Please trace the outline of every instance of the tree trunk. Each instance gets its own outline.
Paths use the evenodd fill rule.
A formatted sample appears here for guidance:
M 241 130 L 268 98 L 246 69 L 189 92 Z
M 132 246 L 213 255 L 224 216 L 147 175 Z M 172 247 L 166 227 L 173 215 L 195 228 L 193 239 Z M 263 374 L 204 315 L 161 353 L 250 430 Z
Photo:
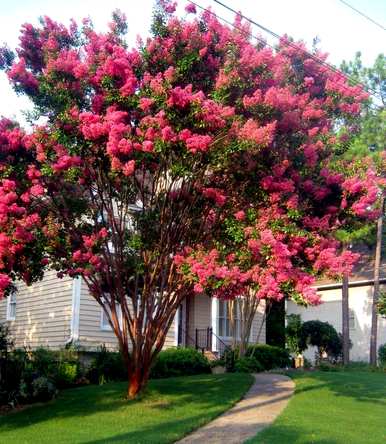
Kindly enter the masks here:
M 342 331 L 343 353 L 343 364 L 348 366 L 349 360 L 350 339 L 349 332 L 349 277 L 345 274 L 342 281 Z
M 370 342 L 370 364 L 376 367 L 377 363 L 377 341 L 378 319 L 378 308 L 377 306 L 379 298 L 380 288 L 380 267 L 382 248 L 383 217 L 385 209 L 385 199 L 382 195 L 381 202 L 381 209 L 382 211 L 377 221 L 377 230 L 376 247 L 374 269 L 374 286 L 373 290 L 372 311 L 371 331 Z
M 129 372 L 128 384 L 127 399 L 135 399 L 145 386 L 147 384 L 149 377 L 149 370 L 144 371 L 140 369 L 136 369 L 132 372 Z

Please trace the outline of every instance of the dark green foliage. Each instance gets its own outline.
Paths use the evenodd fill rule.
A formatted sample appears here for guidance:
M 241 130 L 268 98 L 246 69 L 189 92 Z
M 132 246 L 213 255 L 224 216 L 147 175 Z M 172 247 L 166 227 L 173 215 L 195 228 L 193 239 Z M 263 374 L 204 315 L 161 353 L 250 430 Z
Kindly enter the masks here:
M 153 378 L 162 378 L 178 376 L 201 374 L 210 373 L 211 371 L 209 362 L 205 356 L 193 348 L 171 348 L 160 352 L 155 363 L 152 367 L 150 377 Z
M 284 300 L 278 302 L 272 301 L 269 309 L 267 309 L 266 326 L 266 344 L 284 348 L 285 346 L 285 311 Z
M 320 371 L 329 372 L 337 372 L 342 370 L 342 367 L 335 365 L 329 362 L 321 361 L 318 367 L 318 368 Z
M 287 316 L 287 325 L 285 329 L 286 337 L 286 344 L 290 352 L 294 354 L 295 356 L 299 354 L 303 351 L 300 344 L 301 340 L 301 331 L 302 323 L 300 315 L 292 314 Z
M 235 371 L 235 367 L 236 357 L 238 355 L 238 351 L 229 348 L 225 351 L 224 356 L 225 368 L 227 372 L 233 372 Z
M 386 318 L 386 294 L 385 292 L 381 292 L 379 296 L 378 305 L 378 311 L 379 315 Z
M 279 347 L 262 344 L 256 344 L 248 347 L 246 354 L 247 357 L 254 357 L 261 365 L 264 370 L 270 370 L 276 368 L 282 368 L 289 367 L 291 363 L 290 357 L 288 351 L 284 349 Z
M 304 322 L 301 328 L 300 339 L 299 345 L 302 351 L 306 349 L 310 345 L 318 347 L 318 349 L 320 359 L 325 352 L 328 356 L 328 358 L 334 361 L 339 360 L 342 354 L 342 339 L 332 325 L 327 322 L 326 322 L 316 320 Z
M 56 395 L 57 391 L 54 384 L 47 378 L 43 376 L 41 376 L 33 380 L 32 385 L 32 397 L 34 401 L 41 402 L 48 401 L 52 399 Z
M 379 364 L 380 362 L 381 367 L 386 367 L 386 344 L 384 344 L 379 347 L 378 352 Z
M 253 357 L 241 357 L 236 361 L 235 366 L 235 371 L 241 373 L 253 373 L 265 371 L 263 367 L 257 359 Z
M 113 352 L 109 351 L 103 346 L 92 361 L 87 373 L 87 377 L 91 383 L 98 384 L 102 384 L 108 381 L 122 381 L 127 379 L 127 370 L 123 360 L 122 355 L 118 352 Z

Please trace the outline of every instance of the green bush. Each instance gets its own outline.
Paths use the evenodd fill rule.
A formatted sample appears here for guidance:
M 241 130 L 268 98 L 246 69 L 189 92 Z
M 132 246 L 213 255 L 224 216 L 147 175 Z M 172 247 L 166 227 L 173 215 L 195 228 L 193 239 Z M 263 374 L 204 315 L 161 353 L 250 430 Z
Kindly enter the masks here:
M 108 351 L 103 345 L 92 361 L 86 375 L 89 381 L 94 384 L 102 384 L 109 381 L 118 381 L 127 379 L 127 371 L 122 356 L 119 352 L 114 352 Z
M 246 352 L 246 356 L 255 358 L 261 365 L 264 370 L 270 370 L 276 368 L 284 368 L 290 366 L 291 362 L 290 357 L 288 351 L 279 347 L 262 344 L 257 344 L 248 347 Z
M 381 345 L 378 350 L 379 364 L 380 362 L 381 367 L 386 367 L 386 343 L 382 345 Z
M 177 376 L 181 376 L 198 374 L 209 373 L 211 372 L 209 361 L 202 353 L 192 348 L 170 348 L 160 352 L 151 370 L 150 378 L 163 378 Z
M 42 376 L 33 380 L 32 385 L 32 397 L 34 401 L 40 402 L 49 401 L 55 396 L 57 392 L 55 386 L 48 378 Z
M 287 325 L 285 329 L 286 341 L 286 345 L 290 352 L 291 353 L 296 356 L 300 354 L 303 350 L 301 349 L 300 340 L 302 323 L 301 316 L 297 314 L 291 314 L 286 316 L 287 320 Z
M 55 383 L 58 388 L 64 388 L 74 386 L 78 376 L 78 365 L 75 363 L 64 362 L 60 362 L 57 366 L 54 376 Z
M 235 370 L 235 365 L 238 353 L 238 351 L 230 348 L 227 348 L 224 354 L 224 358 L 225 368 L 227 372 L 234 372 Z
M 304 322 L 301 327 L 300 340 L 300 346 L 303 351 L 310 345 L 315 346 L 318 348 L 319 357 L 321 358 L 324 352 L 327 354 L 330 360 L 335 361 L 339 360 L 342 355 L 342 339 L 333 326 L 327 322 L 318 321 L 317 320 Z
M 256 358 L 252 357 L 242 357 L 237 360 L 235 364 L 235 371 L 241 373 L 254 373 L 264 371 L 263 367 Z
M 323 361 L 319 364 L 318 368 L 320 371 L 329 372 L 338 372 L 344 369 L 338 365 L 335 365 L 327 361 Z
M 57 354 L 53 351 L 45 348 L 39 347 L 30 353 L 31 364 L 34 372 L 35 372 L 40 376 L 44 376 L 48 377 L 55 373 L 56 373 L 57 363 Z

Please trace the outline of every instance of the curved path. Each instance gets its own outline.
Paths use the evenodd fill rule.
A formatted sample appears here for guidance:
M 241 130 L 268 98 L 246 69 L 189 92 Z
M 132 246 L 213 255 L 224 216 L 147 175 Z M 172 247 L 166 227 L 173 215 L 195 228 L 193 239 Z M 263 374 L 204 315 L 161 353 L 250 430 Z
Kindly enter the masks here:
M 277 374 L 267 373 L 255 374 L 255 382 L 242 400 L 237 403 L 234 407 L 224 413 L 214 420 L 176 443 L 177 444 L 239 444 L 254 436 L 260 431 L 272 423 L 281 412 L 287 404 L 294 391 L 294 384 L 292 380 L 286 376 Z

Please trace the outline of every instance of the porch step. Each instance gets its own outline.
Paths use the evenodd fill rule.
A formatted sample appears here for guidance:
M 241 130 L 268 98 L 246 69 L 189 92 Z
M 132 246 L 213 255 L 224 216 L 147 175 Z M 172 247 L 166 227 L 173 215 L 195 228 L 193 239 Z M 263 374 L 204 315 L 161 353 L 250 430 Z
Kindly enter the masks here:
M 218 357 L 217 352 L 209 351 L 211 350 L 205 350 L 204 352 L 204 356 L 206 356 L 206 357 L 209 361 L 213 361 L 218 359 Z

